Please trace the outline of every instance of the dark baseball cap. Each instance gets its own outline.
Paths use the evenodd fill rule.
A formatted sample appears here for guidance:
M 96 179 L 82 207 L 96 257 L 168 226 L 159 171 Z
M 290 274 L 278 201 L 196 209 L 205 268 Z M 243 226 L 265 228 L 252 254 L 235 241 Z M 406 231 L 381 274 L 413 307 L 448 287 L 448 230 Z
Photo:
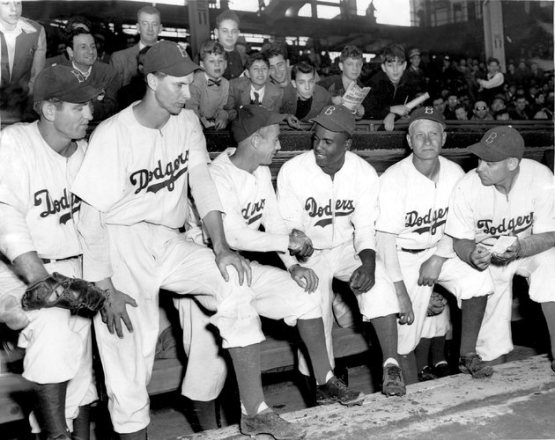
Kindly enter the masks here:
M 519 159 L 523 157 L 525 146 L 524 140 L 519 132 L 511 126 L 498 126 L 487 131 L 479 142 L 468 147 L 469 151 L 483 160 L 489 162 L 497 162 L 513 157 Z
M 52 99 L 57 99 L 61 101 L 72 103 L 84 103 L 89 101 L 99 95 L 102 91 L 98 89 L 85 78 L 82 73 L 72 67 L 64 65 L 53 65 L 42 70 L 38 75 L 35 81 L 33 95 L 33 100 L 36 102 Z
M 145 56 L 143 66 L 143 70 L 145 77 L 148 73 L 161 72 L 173 76 L 180 77 L 185 76 L 201 68 L 191 60 L 184 47 L 174 42 L 162 40 L 152 45 Z
M 355 117 L 351 110 L 348 109 L 342 105 L 328 105 L 322 109 L 319 115 L 309 121 L 316 123 L 329 130 L 335 132 L 346 132 L 352 135 L 355 130 Z
M 413 111 L 410 117 L 409 122 L 409 127 L 414 122 L 418 120 L 429 120 L 437 122 L 441 124 L 445 127 L 446 125 L 445 120 L 443 114 L 432 106 L 428 106 L 424 107 L 421 107 Z
M 246 139 L 261 128 L 279 123 L 285 119 L 286 115 L 273 112 L 259 105 L 245 105 L 239 109 L 237 118 L 232 122 L 232 130 L 235 141 L 238 143 Z

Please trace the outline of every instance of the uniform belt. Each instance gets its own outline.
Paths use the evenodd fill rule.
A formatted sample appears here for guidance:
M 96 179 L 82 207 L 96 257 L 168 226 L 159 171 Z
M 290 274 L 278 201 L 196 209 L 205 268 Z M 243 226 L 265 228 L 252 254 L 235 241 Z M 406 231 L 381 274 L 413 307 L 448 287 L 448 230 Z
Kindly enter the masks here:
M 429 249 L 428 248 L 420 249 L 415 249 L 401 248 L 401 251 L 414 254 L 420 253 L 425 251 Z
M 78 258 L 82 256 L 80 255 L 74 255 L 76 256 L 72 256 L 63 258 L 55 259 L 41 258 L 43 264 L 47 264 L 61 261 L 65 261 Z

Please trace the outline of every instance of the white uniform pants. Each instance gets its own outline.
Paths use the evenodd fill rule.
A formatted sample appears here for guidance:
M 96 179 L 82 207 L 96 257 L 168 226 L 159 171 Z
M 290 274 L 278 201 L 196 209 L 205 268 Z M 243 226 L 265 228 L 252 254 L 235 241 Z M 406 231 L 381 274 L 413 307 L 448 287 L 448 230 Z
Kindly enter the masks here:
M 495 359 L 500 356 L 509 353 L 513 348 L 511 330 L 512 302 L 512 286 L 514 275 L 518 274 L 527 278 L 529 285 L 529 295 L 532 300 L 539 303 L 555 301 L 555 247 L 536 255 L 516 260 L 505 266 L 489 266 L 489 270 L 485 271 L 490 273 L 493 280 L 495 289 L 494 294 L 489 297 L 484 318 L 477 342 L 477 352 L 486 361 Z
M 321 293 L 321 309 L 326 339 L 326 344 L 331 366 L 335 367 L 332 338 L 333 316 L 332 306 L 333 298 L 332 282 L 334 277 L 347 283 L 355 269 L 361 266 L 361 262 L 352 244 L 348 242 L 331 249 L 318 250 L 302 265 L 313 269 L 319 279 L 319 289 Z M 398 313 L 399 307 L 395 291 L 393 285 L 386 274 L 382 262 L 377 258 L 375 273 L 375 286 L 367 292 L 355 295 L 364 321 L 368 321 L 372 319 Z M 310 375 L 304 356 L 299 351 L 299 369 L 303 375 Z
M 130 335 L 126 330 L 123 340 L 109 333 L 99 316 L 95 320 L 100 354 L 105 371 L 110 413 L 115 430 L 119 433 L 135 432 L 149 425 L 149 400 L 146 388 L 151 376 L 158 333 L 159 319 L 158 295 L 160 288 L 181 294 L 195 295 L 198 301 L 209 310 L 218 310 L 209 320 L 218 328 L 225 348 L 246 346 L 264 341 L 257 309 L 266 309 L 270 318 L 283 319 L 293 325 L 298 317 L 317 315 L 312 304 L 305 299 L 283 303 L 269 302 L 265 296 L 260 298 L 246 284 L 239 286 L 236 272 L 229 266 L 230 281 L 226 283 L 217 268 L 213 252 L 208 248 L 192 243 L 177 231 L 157 225 L 142 223 L 131 226 L 119 226 L 109 225 L 111 262 L 114 270 L 112 280 L 116 288 L 131 296 L 137 301 L 138 307 L 127 307 L 134 330 Z
M 398 352 L 402 355 L 407 355 L 415 349 L 421 338 L 443 332 L 444 329 L 448 329 L 448 316 L 445 312 L 430 320 L 427 316 L 427 309 L 433 288 L 429 286 L 418 286 L 419 272 L 421 265 L 435 253 L 435 247 L 421 252 L 413 253 L 398 250 L 398 257 L 403 277 L 412 305 L 415 318 L 412 325 L 398 325 Z M 490 294 L 493 290 L 491 279 L 487 272 L 481 272 L 476 270 L 456 257 L 447 259 L 443 265 L 437 284 L 441 285 L 456 297 L 459 305 L 461 300 Z

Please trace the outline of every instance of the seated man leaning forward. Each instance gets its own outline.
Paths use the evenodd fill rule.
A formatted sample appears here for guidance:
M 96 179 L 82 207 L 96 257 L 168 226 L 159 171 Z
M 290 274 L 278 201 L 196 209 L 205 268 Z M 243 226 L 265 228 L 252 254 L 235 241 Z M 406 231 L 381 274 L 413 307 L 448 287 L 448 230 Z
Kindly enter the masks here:
M 432 107 L 423 107 L 414 112 L 408 129 L 407 142 L 413 153 L 384 172 L 380 178 L 379 215 L 376 223 L 378 251 L 384 260 L 386 269 L 395 286 L 402 312 L 414 313 L 414 323 L 400 321 L 398 351 L 403 357 L 403 369 L 408 382 L 416 381 L 416 366 L 414 353 L 425 333 L 426 325 L 449 326 L 440 319 L 449 319 L 445 313 L 432 320 L 427 319 L 427 311 L 434 284 L 438 283 L 454 294 L 462 308 L 462 323 L 460 352 L 462 370 L 479 378 L 493 374 L 491 367 L 485 366 L 476 353 L 476 341 L 486 306 L 487 297 L 493 290 L 489 274 L 477 270 L 467 265 L 454 255 L 451 238 L 443 234 L 447 217 L 449 200 L 453 187 L 464 174 L 460 166 L 440 156 L 441 150 L 447 137 L 443 115 Z
M 229 148 L 217 157 L 209 168 L 224 209 L 224 231 L 231 247 L 239 251 L 264 252 L 278 252 L 288 271 L 251 261 L 252 277 L 251 289 L 256 293 L 251 303 L 261 315 L 273 319 L 284 319 L 287 324 L 296 326 L 309 354 L 317 386 L 315 399 L 318 404 L 338 402 L 347 406 L 362 404 L 363 394 L 349 389 L 333 375 L 326 348 L 323 324 L 320 311 L 320 293 L 318 289 L 318 279 L 313 270 L 301 266 L 289 252 L 304 256 L 312 253 L 311 241 L 305 234 L 297 230 L 289 231 L 279 212 L 268 166 L 272 163 L 273 156 L 280 148 L 279 137 L 279 124 L 286 115 L 274 113 L 255 105 L 247 105 L 238 110 L 238 118 L 233 122 L 232 129 L 238 148 Z M 180 300 L 185 306 L 189 307 L 186 301 Z
M 386 275 L 382 262 L 376 259 L 374 223 L 377 213 L 378 175 L 367 162 L 348 150 L 352 142 L 351 137 L 355 129 L 354 115 L 346 108 L 340 105 L 326 106 L 314 120 L 313 149 L 290 160 L 283 165 L 278 176 L 278 202 L 281 213 L 289 228 L 303 231 L 312 241 L 315 252 L 302 265 L 312 268 L 318 277 L 327 347 L 330 361 L 334 362 L 332 342 L 332 301 L 333 297 L 332 280 L 336 278 L 349 283 L 351 290 L 355 293 L 363 319 L 373 324 L 385 359 L 382 392 L 387 395 L 405 395 L 406 389 L 397 357 L 397 317 L 399 306 L 393 284 Z M 301 373 L 308 375 L 307 366 L 301 363 Z
M 193 111 L 184 109 L 197 65 L 192 62 L 183 48 L 172 42 L 160 40 L 145 55 L 144 67 L 147 89 L 143 100 L 123 110 L 97 127 L 92 137 L 86 156 L 73 184 L 73 191 L 82 201 L 83 210 L 78 226 L 84 249 L 84 275 L 110 293 L 102 315 L 107 325 L 97 318 L 94 323 L 100 355 L 104 369 L 112 423 L 120 439 L 145 440 L 150 419 L 147 386 L 152 372 L 159 320 L 158 296 L 160 289 L 197 297 L 202 306 L 217 312 L 210 320 L 217 327 L 233 361 L 242 404 L 241 431 L 249 436 L 267 432 L 277 438 L 296 439 L 304 437 L 303 430 L 281 418 L 265 405 L 260 376 L 260 342 L 264 340 L 257 311 L 253 303 L 254 293 L 242 280 L 250 284 L 250 267 L 243 258 L 230 250 L 223 231 L 221 203 L 207 167 L 209 159 L 201 126 Z M 199 213 L 213 243 L 212 250 L 186 240 L 179 228 L 184 225 L 187 214 L 188 181 Z M 308 313 L 313 306 L 306 301 L 304 310 L 298 309 L 295 313 Z M 124 335 L 122 320 L 130 333 Z
M 454 249 L 461 259 L 479 270 L 489 271 L 494 283 L 494 292 L 488 299 L 483 323 L 478 337 L 477 352 L 487 361 L 496 359 L 511 351 L 513 347 L 511 337 L 512 282 L 515 273 L 527 277 L 529 284 L 529 297 L 540 304 L 549 330 L 551 343 L 551 356 L 555 355 L 555 220 L 553 175 L 547 167 L 533 160 L 522 158 L 525 148 L 524 140 L 518 131 L 510 126 L 499 126 L 487 131 L 480 142 L 469 147 L 470 152 L 479 157 L 478 167 L 466 174 L 453 191 L 446 228 L 446 233 L 454 237 Z M 552 360 L 551 368 L 555 370 L 555 364 Z

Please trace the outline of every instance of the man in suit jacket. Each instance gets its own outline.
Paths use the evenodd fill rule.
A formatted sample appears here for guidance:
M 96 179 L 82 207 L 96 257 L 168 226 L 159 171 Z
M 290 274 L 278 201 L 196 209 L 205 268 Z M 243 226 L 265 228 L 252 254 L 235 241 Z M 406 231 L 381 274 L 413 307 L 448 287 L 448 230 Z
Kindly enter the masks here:
M 269 68 L 269 63 L 267 58 L 259 51 L 250 56 L 247 62 L 247 67 L 246 76 L 233 79 L 230 83 L 229 98 L 224 110 L 228 111 L 229 121 L 234 120 L 237 116 L 237 112 L 243 105 L 254 104 L 261 105 L 267 109 L 274 112 L 279 112 L 282 103 L 283 93 L 282 89 L 268 82 Z
M 117 71 L 120 82 L 118 85 L 118 89 L 130 83 L 132 78 L 138 74 L 137 65 L 137 58 L 140 50 L 146 46 L 151 46 L 157 41 L 158 36 L 162 29 L 160 13 L 158 9 L 152 6 L 144 6 L 137 13 L 137 31 L 140 36 L 139 42 L 133 46 L 126 49 L 114 52 L 110 60 L 111 66 Z
M 313 65 L 305 61 L 301 61 L 291 69 L 291 82 L 284 90 L 283 102 L 279 113 L 284 113 L 291 114 L 301 121 L 307 122 L 311 119 L 317 116 L 326 105 L 331 104 L 331 96 L 329 92 L 322 87 L 316 84 L 316 71 Z

